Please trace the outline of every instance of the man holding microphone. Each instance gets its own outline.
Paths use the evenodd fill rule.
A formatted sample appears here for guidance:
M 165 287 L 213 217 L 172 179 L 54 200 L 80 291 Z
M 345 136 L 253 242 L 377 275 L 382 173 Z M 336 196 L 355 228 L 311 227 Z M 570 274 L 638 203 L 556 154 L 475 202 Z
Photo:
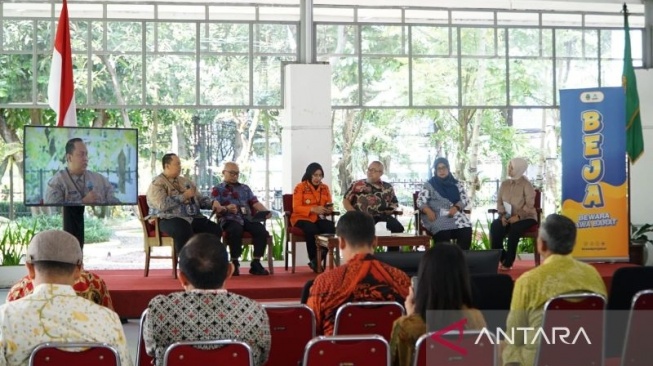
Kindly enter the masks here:
M 161 231 L 173 238 L 176 253 L 180 252 L 185 243 L 196 233 L 211 233 L 220 238 L 222 231 L 219 225 L 205 217 L 199 209 L 210 209 L 219 213 L 225 210 L 218 201 L 214 201 L 209 197 L 198 192 L 193 182 L 186 178 L 181 176 L 181 163 L 179 157 L 173 153 L 167 153 L 162 159 L 163 173 L 154 178 L 147 192 L 147 201 L 150 208 L 150 214 L 156 214 L 160 219 L 159 224 Z

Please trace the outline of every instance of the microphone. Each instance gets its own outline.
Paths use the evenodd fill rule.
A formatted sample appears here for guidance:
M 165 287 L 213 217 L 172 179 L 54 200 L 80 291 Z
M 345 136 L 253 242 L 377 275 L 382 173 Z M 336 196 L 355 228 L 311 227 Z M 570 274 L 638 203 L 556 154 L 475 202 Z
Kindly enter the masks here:
M 93 183 L 91 181 L 87 181 L 86 184 L 87 188 L 89 192 L 93 190 Z
M 190 199 L 190 203 L 194 205 L 195 205 L 195 201 L 194 197 L 191 197 Z M 191 189 L 191 187 L 190 183 L 187 183 L 186 186 L 186 190 Z

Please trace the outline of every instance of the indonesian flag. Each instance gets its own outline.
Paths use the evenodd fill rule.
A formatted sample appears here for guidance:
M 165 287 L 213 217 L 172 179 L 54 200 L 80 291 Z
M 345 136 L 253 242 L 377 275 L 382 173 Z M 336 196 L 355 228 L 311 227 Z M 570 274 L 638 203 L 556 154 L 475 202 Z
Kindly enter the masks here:
M 77 126 L 75 97 L 74 93 L 73 72 L 69 20 L 66 0 L 63 0 L 63 7 L 61 11 L 56 34 L 48 90 L 48 98 L 50 107 L 57 113 L 57 126 Z

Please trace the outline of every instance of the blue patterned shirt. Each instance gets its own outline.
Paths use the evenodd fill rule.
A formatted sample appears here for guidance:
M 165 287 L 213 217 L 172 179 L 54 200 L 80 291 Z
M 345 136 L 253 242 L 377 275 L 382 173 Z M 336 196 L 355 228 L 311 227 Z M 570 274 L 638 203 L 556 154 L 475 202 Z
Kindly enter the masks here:
M 253 205 L 259 202 L 257 198 L 252 191 L 249 186 L 241 183 L 231 184 L 223 182 L 217 186 L 213 187 L 211 196 L 223 206 L 234 204 L 239 208 L 236 214 L 227 211 L 221 215 L 220 222 L 223 223 L 228 220 L 237 221 L 240 225 L 244 224 L 244 217 L 251 216 Z

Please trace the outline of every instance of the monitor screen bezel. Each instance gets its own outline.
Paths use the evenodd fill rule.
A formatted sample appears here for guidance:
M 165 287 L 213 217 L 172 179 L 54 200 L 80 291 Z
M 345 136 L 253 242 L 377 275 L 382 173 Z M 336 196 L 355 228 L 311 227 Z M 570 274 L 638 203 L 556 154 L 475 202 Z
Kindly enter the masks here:
M 115 127 L 96 127 L 74 126 L 59 126 L 37 125 L 25 125 L 23 128 L 23 163 L 22 161 L 24 175 L 23 178 L 23 202 L 26 207 L 52 207 L 75 206 L 126 206 L 137 205 L 138 201 L 138 186 L 139 144 L 139 132 L 137 128 Z M 28 202 L 27 185 L 27 160 L 26 135 L 28 129 L 42 129 L 44 128 L 62 129 L 83 130 L 99 130 L 122 131 L 129 131 L 134 133 L 135 137 L 135 160 L 136 166 L 133 167 L 135 172 L 134 177 L 134 185 L 136 189 L 133 201 L 122 201 L 118 203 L 95 203 L 91 204 L 75 203 L 40 203 Z M 67 141 L 63 141 L 62 146 L 65 146 Z M 65 152 L 59 151 L 61 153 L 65 154 Z

